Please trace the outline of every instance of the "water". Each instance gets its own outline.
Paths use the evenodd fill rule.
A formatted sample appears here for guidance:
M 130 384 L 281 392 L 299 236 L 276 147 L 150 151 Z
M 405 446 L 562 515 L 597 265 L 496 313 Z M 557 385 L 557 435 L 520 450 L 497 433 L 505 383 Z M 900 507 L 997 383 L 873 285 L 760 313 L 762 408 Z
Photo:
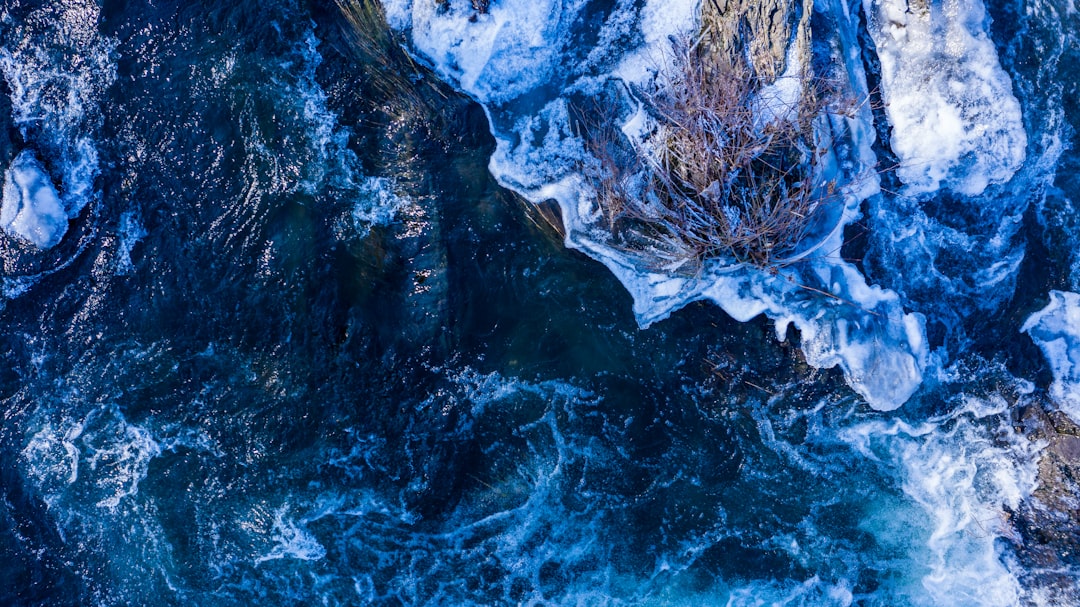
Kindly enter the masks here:
M 850 300 L 845 305 L 749 272 L 682 282 L 640 274 L 578 233 L 577 210 L 561 214 L 576 249 L 528 198 L 560 197 L 579 185 L 563 178 L 574 148 L 554 125 L 568 115 L 567 96 L 588 94 L 612 70 L 633 79 L 643 65 L 635 50 L 694 16 L 692 3 L 670 12 L 654 2 L 528 3 L 529 32 L 495 43 L 498 66 L 472 62 L 454 72 L 429 57 L 441 39 L 416 37 L 408 22 L 431 6 L 388 3 L 397 39 L 359 45 L 335 4 L 271 0 L 223 3 L 66 1 L 57 5 L 5 0 L 0 10 L 0 169 L 30 149 L 52 181 L 67 224 L 57 242 L 0 235 L 3 289 L 0 301 L 0 603 L 15 605 L 913 605 L 1079 605 L 1077 561 L 1030 521 L 1055 520 L 1067 537 L 1070 513 L 1038 492 L 1057 480 L 1037 464 L 1052 441 L 1020 418 L 1021 408 L 1074 413 L 1076 364 L 1051 344 L 1076 344 L 1068 292 L 1080 290 L 1075 223 L 1076 16 L 1066 2 L 990 3 L 985 24 L 972 2 L 941 5 L 994 44 L 994 66 L 977 72 L 1012 82 L 1025 141 L 1023 161 L 966 165 L 995 147 L 968 136 L 975 155 L 944 156 L 940 173 L 885 174 L 845 203 L 844 262 L 814 261 L 793 270 Z M 843 70 L 885 90 L 859 4 L 822 3 L 814 36 L 857 51 Z M 850 122 L 850 165 L 894 153 L 886 110 Z M 512 86 L 493 87 L 521 57 L 543 64 Z M 510 145 L 511 133 L 545 129 L 550 145 Z M 910 372 L 880 377 L 877 370 L 911 362 Z M 1017 136 L 1012 121 L 995 133 Z

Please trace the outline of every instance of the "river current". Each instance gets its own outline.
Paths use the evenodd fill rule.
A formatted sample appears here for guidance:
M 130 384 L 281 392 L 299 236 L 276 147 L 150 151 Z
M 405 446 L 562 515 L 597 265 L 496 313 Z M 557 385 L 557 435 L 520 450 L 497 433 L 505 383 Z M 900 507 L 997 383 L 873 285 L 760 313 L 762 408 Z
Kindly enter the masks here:
M 869 101 L 849 123 L 850 141 L 836 171 L 873 173 L 848 199 L 834 259 L 810 259 L 781 275 L 719 268 L 689 278 L 643 271 L 592 240 L 571 172 L 573 100 L 640 76 L 640 54 L 697 18 L 695 2 L 651 0 L 527 0 L 385 2 L 387 26 L 368 38 L 330 1 L 0 0 L 0 170 L 5 174 L 0 257 L 0 605 L 652 605 L 951 606 L 1080 605 L 1079 496 L 1069 471 L 1079 471 L 1080 335 L 1080 186 L 1076 143 L 1080 19 L 1067 0 L 822 1 L 813 8 L 813 37 Z

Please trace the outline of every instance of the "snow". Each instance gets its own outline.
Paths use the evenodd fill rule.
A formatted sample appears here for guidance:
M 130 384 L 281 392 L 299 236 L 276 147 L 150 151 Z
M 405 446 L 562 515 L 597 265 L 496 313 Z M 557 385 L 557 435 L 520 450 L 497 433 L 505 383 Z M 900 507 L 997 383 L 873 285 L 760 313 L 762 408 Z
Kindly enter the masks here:
M 1024 161 L 1027 141 L 1019 103 L 1013 93 L 1010 79 L 1000 65 L 995 47 L 987 34 L 987 17 L 981 0 L 951 0 L 910 6 L 903 0 L 863 0 L 869 28 L 881 66 L 881 87 L 887 115 L 892 127 L 891 148 L 900 161 L 896 173 L 910 194 L 933 192 L 945 186 L 965 195 L 979 195 L 990 184 L 1007 182 Z

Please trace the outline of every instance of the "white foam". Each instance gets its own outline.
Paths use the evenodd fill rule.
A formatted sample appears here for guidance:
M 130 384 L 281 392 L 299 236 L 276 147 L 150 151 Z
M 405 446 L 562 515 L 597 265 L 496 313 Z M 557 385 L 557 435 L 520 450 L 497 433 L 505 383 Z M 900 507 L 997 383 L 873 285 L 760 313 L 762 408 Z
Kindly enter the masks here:
M 989 184 L 1006 182 L 1024 162 L 1027 141 L 1019 103 L 1012 92 L 1010 79 L 999 64 L 996 50 L 986 31 L 988 18 L 981 0 L 951 0 L 909 4 L 904 0 L 864 0 L 864 10 L 881 65 L 881 89 L 892 128 L 891 147 L 901 163 L 896 172 L 909 193 L 928 192 L 946 186 L 966 195 L 979 195 Z
M 309 561 L 320 560 L 326 556 L 326 549 L 306 528 L 306 521 L 299 522 L 287 517 L 290 506 L 286 504 L 275 511 L 273 525 L 273 538 L 275 545 L 268 554 L 256 558 L 254 563 L 259 564 L 268 561 L 288 558 Z
M 132 211 L 121 213 L 119 232 L 119 237 L 116 266 L 116 275 L 127 275 L 135 269 L 131 259 L 132 251 L 137 243 L 147 235 L 136 213 Z
M 109 85 L 116 80 L 116 69 L 112 57 L 116 41 L 99 35 L 100 8 L 96 2 L 81 0 L 61 3 L 46 3 L 31 13 L 24 22 L 10 24 L 8 40 L 0 44 L 0 72 L 10 88 L 14 123 L 21 130 L 23 137 L 57 173 L 60 199 L 68 217 L 74 217 L 97 196 L 93 183 L 100 171 L 97 148 L 93 141 L 101 120 L 99 103 Z
M 352 189 L 357 175 L 359 162 L 354 152 L 348 148 L 349 132 L 339 124 L 339 116 L 328 107 L 328 96 L 317 80 L 317 70 L 324 60 L 318 49 L 319 43 L 312 26 L 305 34 L 304 39 L 293 52 L 298 59 L 293 61 L 291 56 L 288 66 L 290 73 L 280 75 L 277 79 L 276 93 L 282 102 L 299 105 L 299 124 L 304 125 L 304 158 L 300 167 L 301 177 L 297 185 L 300 190 L 310 194 L 315 194 L 328 184 L 346 190 Z
M 10 235 L 25 240 L 40 249 L 49 249 L 60 241 L 68 228 L 68 218 L 50 178 L 31 150 L 24 150 L 12 162 L 5 174 L 0 212 L 0 227 Z
M 1002 561 L 997 539 L 1015 536 L 1006 511 L 1014 510 L 1036 487 L 1038 445 L 1014 432 L 1009 421 L 1009 405 L 999 395 L 986 399 L 966 398 L 956 412 L 915 426 L 899 420 L 865 422 L 841 431 L 841 437 L 863 455 L 880 462 L 899 477 L 907 504 L 880 502 L 870 506 L 862 527 L 876 536 L 878 543 L 904 552 L 908 565 L 903 569 L 916 575 L 920 588 L 912 586 L 900 590 L 912 597 L 912 605 L 983 607 L 1013 607 L 1020 604 L 1020 587 L 1016 577 Z
M 28 440 L 19 457 L 28 477 L 50 505 L 59 505 L 70 491 L 75 491 L 74 504 L 66 504 L 69 509 L 86 498 L 91 498 L 98 509 L 115 513 L 124 501 L 138 493 L 138 485 L 146 477 L 150 461 L 162 453 L 161 447 L 146 428 L 128 422 L 116 405 L 108 404 L 94 409 L 80 419 L 69 418 L 57 423 L 45 422 Z
M 1043 352 L 1055 379 L 1050 387 L 1050 394 L 1055 403 L 1076 423 L 1080 423 L 1080 294 L 1055 290 L 1050 292 L 1050 301 L 1048 305 L 1030 316 L 1021 328 L 1021 332 L 1026 332 Z
M 91 414 L 86 424 L 97 424 L 93 417 L 103 415 L 102 423 L 107 425 L 86 436 L 83 441 L 86 465 L 94 476 L 94 482 L 102 497 L 95 504 L 101 508 L 116 509 L 124 499 L 137 494 L 139 483 L 146 477 L 150 461 L 161 454 L 161 448 L 147 429 L 127 422 L 117 408 L 113 406 Z
M 801 605 L 817 607 L 848 607 L 854 603 L 854 597 L 850 589 L 844 584 L 829 584 L 822 581 L 816 575 L 800 584 L 783 584 L 776 582 L 756 582 L 732 590 L 724 607 L 757 607 L 774 606 L 781 607 Z M 702 596 L 699 600 L 706 599 Z
M 355 229 L 362 236 L 366 236 L 373 225 L 387 225 L 393 221 L 399 211 L 409 203 L 408 199 L 400 196 L 395 191 L 395 187 L 392 181 L 386 178 L 378 177 L 372 177 L 360 181 L 355 187 L 356 198 L 354 202 L 352 214 Z

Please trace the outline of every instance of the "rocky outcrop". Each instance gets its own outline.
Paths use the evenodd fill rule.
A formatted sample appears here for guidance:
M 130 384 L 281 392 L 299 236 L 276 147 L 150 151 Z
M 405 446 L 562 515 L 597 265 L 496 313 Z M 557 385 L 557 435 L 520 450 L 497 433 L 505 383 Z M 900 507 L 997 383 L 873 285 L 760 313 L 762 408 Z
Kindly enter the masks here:
M 1023 502 L 1013 518 L 1021 540 L 1017 548 L 1017 556 L 1027 572 L 1024 586 L 1048 596 L 1073 597 L 1080 569 L 1080 427 L 1059 411 L 1047 411 L 1035 404 L 1019 409 L 1017 424 L 1030 439 L 1046 442 L 1039 461 L 1038 486 L 1029 499 Z
M 730 57 L 735 47 L 746 50 L 754 73 L 763 83 L 770 83 L 786 70 L 789 44 L 793 42 L 803 65 L 808 65 L 810 42 L 810 18 L 814 0 L 706 0 L 702 5 L 701 19 L 705 35 L 703 42 L 712 48 L 714 57 Z

